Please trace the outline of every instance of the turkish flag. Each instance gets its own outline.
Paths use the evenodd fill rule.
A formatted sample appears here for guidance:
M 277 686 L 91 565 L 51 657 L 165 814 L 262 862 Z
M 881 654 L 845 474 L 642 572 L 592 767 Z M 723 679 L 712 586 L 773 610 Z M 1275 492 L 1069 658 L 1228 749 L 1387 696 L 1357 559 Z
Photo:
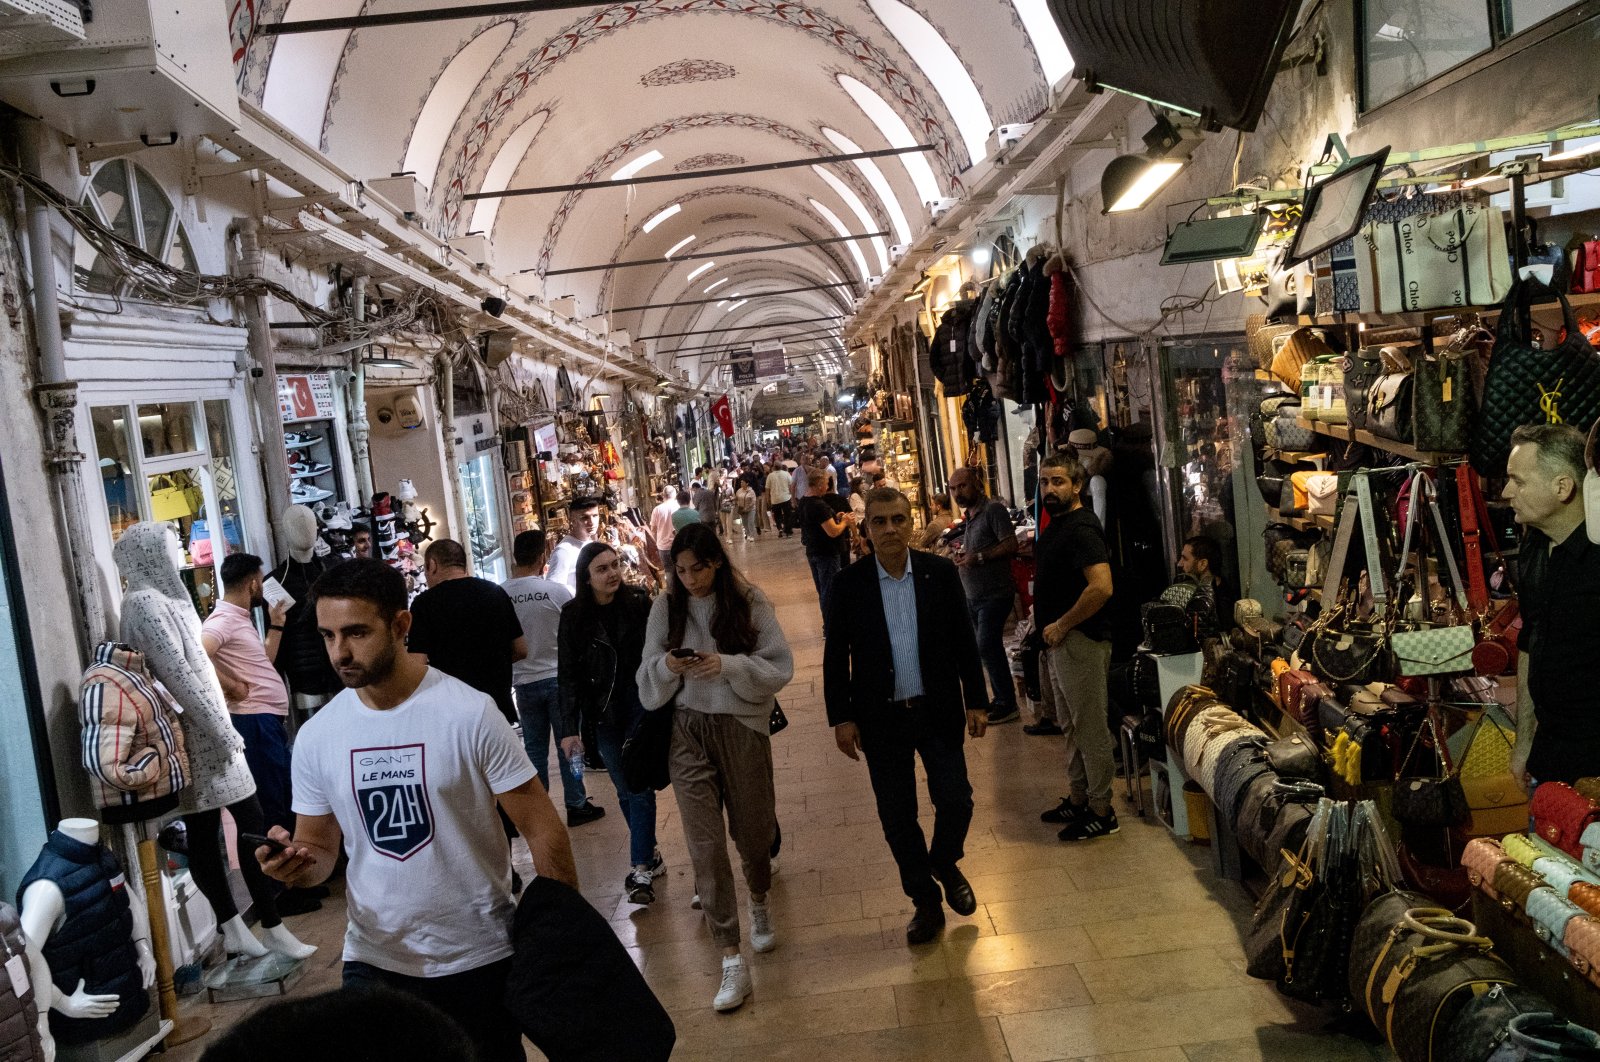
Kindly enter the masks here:
M 728 397 L 724 395 L 715 401 L 711 407 L 711 411 L 723 435 L 730 439 L 734 433 L 733 421 L 730 402 Z

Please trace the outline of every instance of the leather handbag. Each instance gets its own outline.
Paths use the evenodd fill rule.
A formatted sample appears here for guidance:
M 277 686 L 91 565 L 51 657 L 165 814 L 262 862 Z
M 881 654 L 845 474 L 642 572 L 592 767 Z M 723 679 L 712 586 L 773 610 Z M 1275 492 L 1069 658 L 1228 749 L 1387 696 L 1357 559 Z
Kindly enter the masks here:
M 1309 361 L 1334 353 L 1311 327 L 1298 327 L 1275 349 L 1270 371 L 1290 390 L 1299 390 L 1303 366 Z
M 1220 820 L 1233 829 L 1244 796 L 1251 784 L 1258 778 L 1273 773 L 1267 757 L 1265 734 L 1243 739 L 1234 745 L 1219 759 L 1215 772 L 1215 781 L 1212 796 Z
M 1512 833 L 1506 835 L 1501 843 L 1506 856 L 1518 864 L 1531 869 L 1536 861 L 1543 856 L 1543 852 L 1524 834 Z
M 1216 702 L 1215 695 L 1211 689 L 1198 685 L 1186 685 L 1176 690 L 1167 705 L 1165 713 L 1165 734 L 1167 745 L 1181 756 L 1186 730 L 1200 709 Z
M 1430 713 L 1418 731 L 1398 772 L 1392 797 L 1392 813 L 1399 822 L 1418 827 L 1446 827 L 1458 825 L 1465 821 L 1469 813 L 1465 794 L 1448 761 L 1448 753 Z M 1415 757 L 1425 731 L 1431 735 L 1438 769 L 1436 773 L 1421 775 L 1407 775 L 1406 771 Z
M 1457 1015 L 1436 1051 L 1438 1059 L 1454 1062 L 1488 1062 L 1492 1059 L 1505 1062 L 1497 1056 L 1498 1049 L 1509 1039 L 1509 1023 L 1521 1015 L 1546 1014 L 1552 1010 L 1551 1004 L 1542 996 L 1530 989 L 1514 985 L 1495 985 L 1466 1004 Z
M 1600 885 L 1600 876 L 1590 869 L 1572 860 L 1563 853 L 1553 855 L 1545 855 L 1535 861 L 1532 867 L 1562 897 L 1568 898 L 1573 885 L 1580 882 L 1596 885 Z
M 1306 511 L 1309 516 L 1335 517 L 1340 494 L 1338 473 L 1314 473 L 1307 477 L 1304 483 L 1307 499 Z
M 1343 357 L 1342 367 L 1343 371 L 1347 421 L 1352 429 L 1367 429 L 1368 395 L 1371 387 L 1382 373 L 1382 366 L 1378 347 L 1356 349 Z
M 1428 213 L 1391 222 L 1370 222 L 1357 237 L 1359 254 L 1369 249 L 1378 312 L 1395 313 L 1499 303 L 1512 285 L 1504 218 L 1499 208 L 1463 205 L 1437 213 Z
M 772 711 L 768 717 L 769 735 L 775 735 L 788 727 L 789 721 L 775 697 Z
M 1186 775 L 1205 787 L 1209 785 L 1210 775 L 1202 766 L 1214 766 L 1216 758 L 1226 744 L 1235 739 L 1259 732 L 1249 721 L 1218 700 L 1202 709 L 1190 724 L 1184 736 L 1182 759 Z
M 1521 919 L 1525 919 L 1527 898 L 1534 889 L 1546 886 L 1543 879 L 1530 868 L 1509 860 L 1496 867 L 1494 887 L 1502 908 Z
M 1282 710 L 1304 726 L 1308 726 L 1315 717 L 1313 709 L 1314 702 L 1308 703 L 1307 693 L 1311 687 L 1320 685 L 1315 675 L 1308 671 L 1299 669 L 1291 669 L 1280 674 L 1277 679 L 1279 704 Z
M 1574 783 L 1574 788 L 1581 794 L 1593 800 L 1600 801 L 1600 777 L 1586 777 L 1577 779 Z
M 1280 850 L 1298 851 L 1309 826 L 1312 814 L 1311 808 L 1324 794 L 1322 787 L 1309 782 L 1280 779 L 1272 774 L 1266 774 L 1252 781 L 1245 791 L 1235 818 L 1235 834 L 1240 847 L 1260 866 L 1273 866 Z
M 1309 668 L 1317 677 L 1335 684 L 1364 684 L 1389 678 L 1392 672 L 1388 634 L 1379 626 L 1362 626 L 1352 622 L 1338 630 L 1331 620 L 1329 625 L 1319 629 L 1311 643 Z
M 1399 675 L 1410 677 L 1463 673 L 1473 671 L 1473 653 L 1478 642 L 1471 626 L 1455 625 L 1394 632 L 1390 637 L 1390 645 Z
M 1595 824 L 1586 828 L 1580 839 L 1582 850 L 1581 862 L 1583 866 L 1592 870 L 1600 871 L 1600 824 Z
M 1499 722 L 1496 709 L 1490 708 L 1484 711 L 1477 724 L 1467 730 L 1462 750 L 1453 754 L 1470 810 L 1468 822 L 1464 830 L 1467 836 L 1495 836 L 1527 830 L 1528 804 L 1526 791 L 1510 770 L 1513 736 Z
M 1321 776 L 1321 755 L 1309 737 L 1302 734 L 1295 734 L 1267 744 L 1264 750 L 1265 759 L 1279 777 L 1315 780 Z
M 1366 904 L 1352 934 L 1348 969 L 1350 1001 L 1357 1011 L 1376 1021 L 1375 1014 L 1382 1012 L 1378 993 L 1379 985 L 1372 980 L 1395 942 L 1407 910 L 1432 907 L 1433 901 L 1426 895 L 1411 890 L 1395 889 L 1377 895 Z
M 1462 853 L 1461 864 L 1466 868 L 1470 882 L 1492 899 L 1498 900 L 1499 896 L 1494 887 L 1496 873 L 1501 863 L 1510 861 L 1499 841 L 1492 838 L 1483 837 L 1470 840 Z
M 1600 885 L 1596 885 L 1586 881 L 1576 881 L 1569 886 L 1567 898 L 1590 915 L 1600 917 Z
M 1470 444 L 1472 418 L 1474 409 L 1471 367 L 1468 360 L 1468 351 L 1448 347 L 1443 351 L 1426 355 L 1413 361 L 1412 414 L 1413 445 L 1421 452 L 1463 453 Z
M 1586 828 L 1600 820 L 1600 805 L 1579 793 L 1570 786 L 1559 782 L 1548 782 L 1538 786 L 1531 803 L 1531 811 L 1537 836 L 1577 859 L 1582 859 L 1583 853 L 1581 838 Z
M 1565 931 L 1568 920 L 1587 916 L 1584 911 L 1559 894 L 1553 887 L 1546 886 L 1532 890 L 1527 901 L 1526 911 L 1537 937 L 1565 957 L 1569 954 L 1565 942 Z
M 1409 445 L 1412 439 L 1412 390 L 1414 381 L 1413 372 L 1392 372 L 1381 375 L 1369 388 L 1366 401 L 1366 427 L 1374 436 Z
M 1513 430 L 1525 423 L 1567 423 L 1580 426 L 1592 424 L 1600 415 L 1600 355 L 1586 339 L 1565 295 L 1535 282 L 1518 280 L 1506 297 L 1497 324 L 1495 345 L 1484 386 L 1482 402 L 1474 423 L 1470 451 L 1471 466 L 1489 478 L 1503 476 Z M 1540 349 L 1519 329 L 1520 310 L 1536 299 L 1561 301 L 1566 337 L 1549 351 Z
M 1245 939 L 1246 973 L 1253 977 L 1280 982 L 1291 973 L 1294 956 L 1294 941 L 1308 917 L 1318 882 L 1304 849 L 1298 853 L 1284 850 L 1257 904 L 1250 928 Z
M 661 708 L 643 713 L 625 739 L 621 754 L 621 770 L 627 785 L 635 792 L 663 790 L 671 784 L 668 764 L 676 704 L 670 703 Z
M 1589 911 L 1589 917 L 1574 919 L 1567 923 L 1564 939 L 1569 961 L 1577 971 L 1583 975 L 1593 984 L 1600 985 L 1600 920 Z
M 1504 602 L 1490 622 L 1484 625 L 1479 641 L 1473 646 L 1472 663 L 1474 672 L 1479 676 L 1494 677 L 1515 674 L 1518 666 L 1518 639 L 1523 625 L 1518 602 L 1514 599 Z
M 1566 1060 L 1600 1060 L 1600 1034 L 1571 1022 L 1549 1011 L 1518 1014 L 1509 1020 L 1506 1031 L 1507 1037 L 1484 1062 L 1562 1062 Z
M 1317 434 L 1314 429 L 1304 426 L 1300 423 L 1300 405 L 1282 407 L 1273 419 L 1276 448 L 1281 451 L 1300 452 L 1311 451 L 1317 449 Z

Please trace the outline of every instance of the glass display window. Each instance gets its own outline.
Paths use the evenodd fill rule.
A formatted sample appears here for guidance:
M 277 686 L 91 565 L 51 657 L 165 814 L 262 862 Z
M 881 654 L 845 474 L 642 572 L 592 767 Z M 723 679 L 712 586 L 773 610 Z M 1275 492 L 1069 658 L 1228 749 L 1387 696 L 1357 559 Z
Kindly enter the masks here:
M 505 551 L 502 547 L 496 480 L 500 473 L 496 465 L 499 455 L 486 453 L 458 466 L 468 539 L 468 547 L 473 563 L 473 574 L 497 582 L 503 582 L 507 576 Z

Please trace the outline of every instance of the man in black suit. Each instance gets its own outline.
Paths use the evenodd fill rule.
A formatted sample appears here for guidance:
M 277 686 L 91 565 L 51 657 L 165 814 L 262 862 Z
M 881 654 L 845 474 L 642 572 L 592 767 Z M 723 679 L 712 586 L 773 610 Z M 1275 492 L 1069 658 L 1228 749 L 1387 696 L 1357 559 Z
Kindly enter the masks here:
M 827 712 L 839 750 L 854 760 L 864 751 L 884 833 L 916 912 L 907 927 L 908 944 L 932 941 L 945 922 L 940 895 L 958 915 L 971 915 L 978 901 L 958 866 L 974 806 L 963 753 L 964 732 L 978 738 L 986 731 L 988 704 L 980 660 L 959 574 L 950 560 L 908 548 L 913 533 L 909 501 L 897 490 L 877 487 L 866 495 L 865 525 L 876 555 L 858 561 L 834 577 L 825 636 L 824 677 Z M 919 824 L 913 756 L 921 756 L 936 814 L 931 849 Z

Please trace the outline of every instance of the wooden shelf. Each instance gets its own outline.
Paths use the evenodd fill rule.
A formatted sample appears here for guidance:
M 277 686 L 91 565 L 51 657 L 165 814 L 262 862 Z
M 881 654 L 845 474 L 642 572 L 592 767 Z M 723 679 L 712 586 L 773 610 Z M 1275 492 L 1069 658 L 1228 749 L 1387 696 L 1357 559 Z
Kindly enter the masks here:
M 1353 429 L 1347 424 L 1334 424 L 1300 418 L 1296 420 L 1300 427 L 1343 441 L 1352 441 L 1404 457 L 1409 460 L 1427 463 L 1439 463 L 1458 458 L 1461 454 L 1421 451 L 1409 445 L 1378 437 L 1363 429 Z
M 1297 319 L 1301 325 L 1330 327 L 1345 324 L 1364 323 L 1370 328 L 1377 329 L 1415 327 L 1426 327 L 1431 320 L 1475 313 L 1484 318 L 1495 318 L 1500 310 L 1500 304 L 1488 306 L 1456 307 L 1394 313 L 1362 313 L 1351 311 L 1333 315 L 1322 315 L 1315 318 L 1303 316 Z M 1568 301 L 1575 311 L 1588 307 L 1600 306 L 1600 293 L 1567 295 Z M 1560 302 L 1534 303 L 1530 308 L 1532 314 L 1560 310 Z
M 1301 531 L 1317 530 L 1332 531 L 1335 527 L 1333 517 L 1322 515 L 1285 517 L 1275 508 L 1271 506 L 1266 506 L 1269 520 L 1273 522 L 1282 523 Z

